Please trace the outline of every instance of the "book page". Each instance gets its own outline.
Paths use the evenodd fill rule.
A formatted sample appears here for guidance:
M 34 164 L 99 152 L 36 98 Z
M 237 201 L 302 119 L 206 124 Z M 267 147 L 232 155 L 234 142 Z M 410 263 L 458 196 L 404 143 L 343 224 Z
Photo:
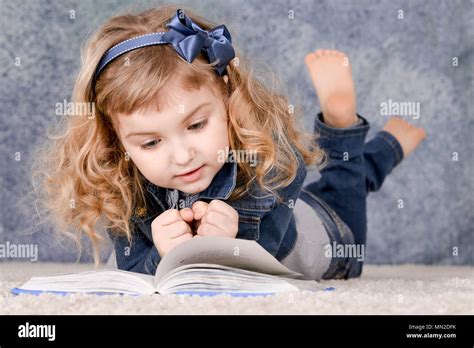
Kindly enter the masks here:
M 155 284 L 158 284 L 165 275 L 174 269 L 187 264 L 203 263 L 216 264 L 262 273 L 287 277 L 292 278 L 298 278 L 303 275 L 292 271 L 283 265 L 255 241 L 251 240 L 221 237 L 201 237 L 199 238 L 194 238 L 178 245 L 165 255 L 158 265 L 156 273 Z
M 208 264 L 188 264 L 175 269 L 161 280 L 157 287 L 160 294 L 168 294 L 186 290 L 199 291 L 212 291 L 225 293 L 230 292 L 259 293 L 271 293 L 291 291 L 297 291 L 300 289 L 285 280 L 295 280 L 272 275 L 264 274 L 220 265 Z M 318 285 L 315 281 L 313 285 Z
M 150 293 L 154 293 L 155 289 L 153 285 L 153 276 L 132 272 L 120 270 L 99 269 L 99 270 L 86 271 L 77 273 L 66 273 L 49 276 L 33 277 L 21 286 L 20 289 L 26 292 L 31 291 L 46 291 L 70 293 L 75 292 L 106 293 L 128 293 L 133 294 Z

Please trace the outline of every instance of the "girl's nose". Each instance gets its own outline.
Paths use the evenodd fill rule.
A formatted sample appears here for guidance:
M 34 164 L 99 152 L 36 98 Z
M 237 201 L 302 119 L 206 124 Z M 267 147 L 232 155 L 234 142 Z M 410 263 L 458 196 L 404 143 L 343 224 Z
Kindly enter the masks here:
M 186 165 L 191 162 L 194 157 L 195 153 L 194 149 L 190 146 L 185 144 L 180 144 L 182 145 L 175 145 L 174 148 L 171 148 L 172 154 L 173 159 L 175 164 L 180 165 Z

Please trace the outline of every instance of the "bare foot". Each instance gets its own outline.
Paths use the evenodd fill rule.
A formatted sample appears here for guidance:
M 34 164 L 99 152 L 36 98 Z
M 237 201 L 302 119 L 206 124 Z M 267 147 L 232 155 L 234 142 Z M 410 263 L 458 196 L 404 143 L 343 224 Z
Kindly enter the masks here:
M 310 73 L 318 98 L 323 113 L 324 123 L 337 128 L 346 128 L 356 123 L 358 119 L 356 113 L 356 104 L 355 91 L 349 59 L 343 52 L 332 50 L 322 50 L 318 49 L 316 52 L 308 54 L 305 58 L 305 62 Z
M 401 146 L 403 151 L 404 157 L 406 157 L 419 145 L 422 140 L 426 138 L 426 133 L 423 128 L 416 127 L 412 125 L 403 119 L 396 117 L 392 117 L 385 125 L 382 129 L 393 135 L 397 139 Z

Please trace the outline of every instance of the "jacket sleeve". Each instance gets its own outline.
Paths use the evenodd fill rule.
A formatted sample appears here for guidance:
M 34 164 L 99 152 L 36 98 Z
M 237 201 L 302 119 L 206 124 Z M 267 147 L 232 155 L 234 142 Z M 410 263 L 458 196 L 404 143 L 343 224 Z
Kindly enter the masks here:
M 118 269 L 128 271 L 154 275 L 156 271 L 157 266 L 161 259 L 159 253 L 152 240 L 151 240 L 139 229 L 137 232 L 133 233 L 131 242 L 130 244 L 126 236 L 115 236 L 108 232 L 114 244 L 117 264 Z
M 307 171 L 302 155 L 297 150 L 299 164 L 296 176 L 292 183 L 286 187 L 277 191 L 281 196 L 283 201 L 280 204 L 277 200 L 272 209 L 261 218 L 260 228 L 261 233 L 258 242 L 271 254 L 280 261 L 289 251 L 296 237 L 296 230 L 295 221 L 293 213 L 293 209 L 299 196 L 301 190 L 306 177 Z

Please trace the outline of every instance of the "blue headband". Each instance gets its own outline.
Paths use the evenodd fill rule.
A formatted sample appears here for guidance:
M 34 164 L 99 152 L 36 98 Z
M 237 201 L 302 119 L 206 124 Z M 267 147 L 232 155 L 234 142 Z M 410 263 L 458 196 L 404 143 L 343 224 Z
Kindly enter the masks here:
M 99 75 L 109 63 L 124 53 L 146 46 L 166 44 L 171 44 L 180 56 L 190 63 L 196 58 L 201 51 L 204 51 L 210 63 L 218 61 L 215 69 L 220 76 L 223 75 L 228 64 L 235 56 L 231 36 L 225 25 L 220 25 L 210 30 L 204 30 L 196 24 L 185 14 L 183 10 L 179 9 L 176 14 L 167 25 L 170 31 L 146 34 L 123 41 L 109 49 L 102 57 L 95 71 L 92 82 L 92 90 L 95 94 L 95 85 Z

